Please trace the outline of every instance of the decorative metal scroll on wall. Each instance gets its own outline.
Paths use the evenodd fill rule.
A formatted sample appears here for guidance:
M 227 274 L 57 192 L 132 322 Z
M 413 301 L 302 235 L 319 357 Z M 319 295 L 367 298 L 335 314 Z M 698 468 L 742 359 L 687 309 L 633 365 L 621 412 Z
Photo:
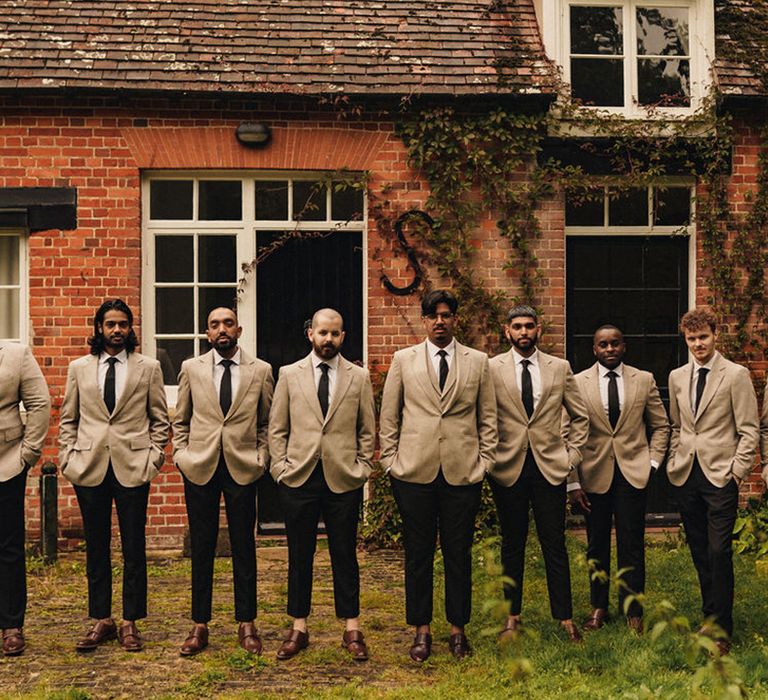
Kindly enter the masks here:
M 414 278 L 411 283 L 404 287 L 399 287 L 392 283 L 388 276 L 382 272 L 381 281 L 387 290 L 393 294 L 403 296 L 413 293 L 420 285 L 423 277 L 423 273 L 414 248 L 408 243 L 403 230 L 404 224 L 412 219 L 417 219 L 431 229 L 434 225 L 434 220 L 425 212 L 413 209 L 403 213 L 395 222 L 394 227 L 399 244 L 406 254 L 410 266 L 414 271 Z

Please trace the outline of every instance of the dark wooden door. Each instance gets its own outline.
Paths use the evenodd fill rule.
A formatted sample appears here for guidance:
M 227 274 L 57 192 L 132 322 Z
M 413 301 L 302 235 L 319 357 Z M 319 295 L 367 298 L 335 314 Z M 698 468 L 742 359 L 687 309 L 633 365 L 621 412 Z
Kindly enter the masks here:
M 338 231 L 322 237 L 292 238 L 278 247 L 259 263 L 255 272 L 257 293 L 257 357 L 271 363 L 276 381 L 280 367 L 298 360 L 311 350 L 304 332 L 304 324 L 319 308 L 330 307 L 342 313 L 346 333 L 342 353 L 350 361 L 363 360 L 363 258 L 362 233 L 358 231 Z M 258 514 L 260 531 L 272 531 L 282 527 L 283 520 L 274 483 L 268 475 L 258 481 Z M 257 255 L 283 236 L 285 232 L 257 232 Z
M 679 318 L 688 309 L 688 236 L 612 236 L 570 236 L 567 240 L 567 298 L 566 331 L 567 355 L 575 373 L 593 365 L 592 338 L 594 330 L 602 324 L 614 324 L 623 331 L 627 342 L 626 363 L 653 372 L 664 403 L 668 406 L 668 372 L 687 361 L 687 351 L 678 331 Z M 648 515 L 650 521 L 676 518 L 677 509 L 663 466 L 651 481 L 648 496 Z

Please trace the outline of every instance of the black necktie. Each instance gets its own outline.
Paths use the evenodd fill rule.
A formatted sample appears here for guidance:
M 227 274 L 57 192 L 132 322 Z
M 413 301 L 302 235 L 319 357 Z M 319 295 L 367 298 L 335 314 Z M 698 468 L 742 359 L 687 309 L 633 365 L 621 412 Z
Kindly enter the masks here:
M 611 427 L 614 428 L 618 422 L 620 415 L 620 409 L 618 389 L 617 378 L 617 373 L 613 371 L 609 371 L 607 375 L 609 379 L 608 388 L 608 416 Z
M 318 366 L 321 371 L 321 375 L 318 384 L 317 394 L 323 416 L 324 418 L 327 414 L 329 403 L 329 377 L 328 373 L 330 368 L 328 364 L 324 363 L 320 363 Z
M 534 405 L 532 381 L 529 366 L 532 363 L 528 360 L 522 360 L 522 370 L 521 387 L 522 401 L 528 417 L 530 418 L 534 411 Z
M 231 366 L 235 363 L 231 360 L 224 359 L 220 361 L 220 365 L 224 367 L 224 371 L 221 379 L 219 399 L 222 412 L 224 416 L 226 416 L 231 406 L 232 400 L 232 385 Z
M 696 390 L 694 411 L 694 415 L 696 415 L 705 389 L 707 376 L 709 369 L 701 367 L 699 370 L 697 381 Z
M 115 387 L 116 377 L 116 371 L 115 366 L 118 360 L 115 356 L 107 358 L 108 367 L 105 379 L 104 388 L 104 400 L 109 414 L 112 414 L 114 410 L 116 401 L 116 391 Z
M 447 353 L 445 350 L 441 350 L 437 352 L 440 357 L 439 366 L 439 387 L 441 392 L 443 391 L 447 378 L 449 371 L 447 360 Z

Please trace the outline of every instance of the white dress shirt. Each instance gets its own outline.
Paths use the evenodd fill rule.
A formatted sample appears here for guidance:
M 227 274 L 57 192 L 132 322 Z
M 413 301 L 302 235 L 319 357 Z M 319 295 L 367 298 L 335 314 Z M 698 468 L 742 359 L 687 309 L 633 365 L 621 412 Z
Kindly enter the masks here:
M 234 356 L 230 360 L 234 363 L 230 366 L 231 384 L 231 396 L 233 400 L 237 394 L 240 378 L 240 372 L 239 367 L 241 359 L 241 353 L 239 347 Z M 213 381 L 217 396 L 220 396 L 220 389 L 225 367 L 220 362 L 225 359 L 214 349 L 213 354 L 214 361 L 213 368 Z
M 455 353 L 456 344 L 454 339 L 445 347 L 441 348 L 437 346 L 429 340 L 426 341 L 428 355 L 432 364 L 436 376 L 439 380 L 440 373 L 439 369 L 441 357 L 439 353 L 443 350 L 446 354 L 445 358 L 450 372 L 453 357 Z
M 705 365 L 700 365 L 694 358 L 693 363 L 693 370 L 691 374 L 690 397 L 690 406 L 695 415 L 696 388 L 700 371 L 703 368 L 709 370 L 707 377 L 707 381 L 709 381 L 711 377 L 711 371 L 714 365 L 717 355 L 717 350 Z
M 127 363 L 128 357 L 127 352 L 124 348 L 116 355 L 112 356 L 105 352 L 102 352 L 99 357 L 98 372 L 98 384 L 103 398 L 104 395 L 104 389 L 106 377 L 109 366 L 108 359 L 113 356 L 119 361 L 115 363 L 115 403 L 117 404 L 123 391 L 125 384 L 127 372 Z
M 320 368 L 320 364 L 324 363 L 329 366 L 328 374 L 329 406 L 334 395 L 334 391 L 338 374 L 339 357 L 337 353 L 332 359 L 327 360 L 320 357 L 313 350 L 311 354 L 311 359 L 314 370 L 314 378 L 316 391 L 319 387 L 319 382 L 323 372 Z
M 536 408 L 541 397 L 541 378 L 538 360 L 538 351 L 536 348 L 532 355 L 526 358 L 519 354 L 513 346 L 513 351 L 512 355 L 514 359 L 517 385 L 522 395 L 522 375 L 523 367 L 522 363 L 525 359 L 530 362 L 528 369 L 531 376 L 533 399 L 533 407 Z

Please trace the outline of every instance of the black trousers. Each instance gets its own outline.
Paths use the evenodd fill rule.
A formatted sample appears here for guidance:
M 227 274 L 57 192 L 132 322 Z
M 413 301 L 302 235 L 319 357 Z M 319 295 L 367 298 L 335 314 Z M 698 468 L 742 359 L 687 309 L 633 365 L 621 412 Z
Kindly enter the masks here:
M 110 550 L 111 538 L 112 500 L 114 500 L 118 520 L 124 565 L 123 578 L 123 619 L 128 620 L 138 620 L 147 616 L 147 579 L 145 533 L 147 505 L 150 487 L 149 483 L 136 487 L 124 487 L 117 479 L 110 463 L 104 479 L 97 487 L 74 486 L 82 517 L 86 542 L 86 569 L 88 584 L 89 616 L 98 619 L 112 617 L 112 574 Z
M 24 510 L 27 469 L 9 480 L 0 483 L 0 629 L 23 627 L 27 598 L 25 560 L 25 529 Z
M 585 514 L 588 540 L 587 559 L 594 562 L 594 570 L 605 572 L 608 579 L 604 581 L 590 575 L 590 599 L 593 608 L 607 609 L 609 604 L 611 541 L 612 522 L 615 521 L 618 570 L 628 569 L 622 576 L 623 585 L 618 585 L 619 615 L 625 615 L 624 601 L 630 593 L 643 593 L 645 588 L 645 550 L 644 546 L 646 495 L 646 489 L 637 489 L 629 483 L 616 463 L 614 470 L 614 476 L 609 490 L 603 494 L 587 493 L 591 506 L 591 513 Z M 642 605 L 633 600 L 626 614 L 631 617 L 642 617 Z
M 705 617 L 711 617 L 731 636 L 733 631 L 733 611 L 734 578 L 732 556 L 732 535 L 738 507 L 738 487 L 734 479 L 721 488 L 714 485 L 707 479 L 698 462 L 695 458 L 692 470 L 684 485 L 675 488 L 686 536 L 699 580 L 702 598 L 702 611 Z
M 219 508 L 222 492 L 224 497 L 232 556 L 234 587 L 235 618 L 242 623 L 256 618 L 256 564 L 255 541 L 256 509 L 256 487 L 255 482 L 242 486 L 233 480 L 222 457 L 212 478 L 205 485 L 197 485 L 184 478 L 184 488 L 190 535 L 192 570 L 192 618 L 195 623 L 208 623 L 211 618 L 214 561 L 219 528 Z
M 438 530 L 440 537 L 440 545 L 444 560 L 445 578 L 445 609 L 448 622 L 461 628 L 468 623 L 471 615 L 472 569 L 471 551 L 476 517 L 480 503 L 482 483 L 459 486 L 448 484 L 440 470 L 435 480 L 427 484 L 419 484 L 391 478 L 394 496 L 403 521 L 403 532 L 405 555 L 406 623 L 415 626 L 428 624 L 432 621 L 433 601 L 433 566 Z
M 357 529 L 362 499 L 362 487 L 346 493 L 334 493 L 327 485 L 323 471 L 322 462 L 319 462 L 307 481 L 299 487 L 293 488 L 283 484 L 278 485 L 279 498 L 284 512 L 289 555 L 287 614 L 295 618 L 306 618 L 310 615 L 313 577 L 313 566 L 319 518 L 322 514 L 327 534 L 331 562 L 336 616 L 340 618 L 355 618 L 359 616 L 359 570 L 356 551 L 357 539 Z
M 534 518 L 544 560 L 551 612 L 554 619 L 563 620 L 572 618 L 572 603 L 569 562 L 565 542 L 565 519 L 566 483 L 552 485 L 540 472 L 529 449 L 520 477 L 514 485 L 506 487 L 489 477 L 491 488 L 498 512 L 502 535 L 501 555 L 504 574 L 516 583 L 505 587 L 505 596 L 510 602 L 510 614 L 517 615 L 521 613 L 526 544 L 529 522 L 529 506 L 533 507 Z

